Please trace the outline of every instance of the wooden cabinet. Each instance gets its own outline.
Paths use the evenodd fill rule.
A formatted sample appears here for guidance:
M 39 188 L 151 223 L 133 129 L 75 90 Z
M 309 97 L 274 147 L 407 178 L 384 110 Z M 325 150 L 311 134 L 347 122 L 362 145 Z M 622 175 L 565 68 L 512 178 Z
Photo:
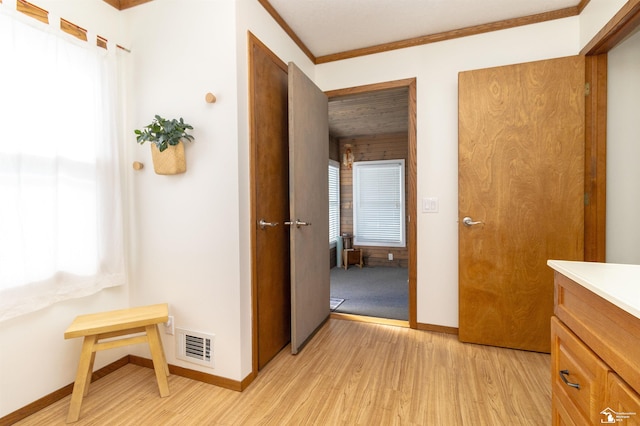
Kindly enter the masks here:
M 636 425 L 640 425 L 640 396 L 631 388 L 618 376 L 614 372 L 609 372 L 607 383 L 608 383 L 605 406 L 618 413 L 619 420 L 623 421 L 626 426 Z
M 554 425 L 622 424 L 627 425 L 640 424 L 640 319 L 634 316 L 556 271 L 554 314 L 551 322 L 552 346 L 551 350 L 552 374 L 552 417 Z
M 552 392 L 556 406 L 560 403 L 576 424 L 594 424 L 599 422 L 600 417 L 599 412 L 603 409 L 605 384 L 609 370 L 608 366 L 598 357 L 567 328 L 555 317 L 552 320 Z M 564 424 L 572 424 L 566 420 Z

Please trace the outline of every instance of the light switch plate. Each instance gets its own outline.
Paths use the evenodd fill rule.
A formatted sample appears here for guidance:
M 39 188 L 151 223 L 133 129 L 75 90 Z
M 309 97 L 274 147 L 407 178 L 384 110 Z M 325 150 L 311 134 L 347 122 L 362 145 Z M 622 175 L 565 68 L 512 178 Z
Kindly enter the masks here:
M 425 213 L 437 213 L 439 209 L 439 201 L 437 197 L 427 197 L 422 199 L 422 211 Z

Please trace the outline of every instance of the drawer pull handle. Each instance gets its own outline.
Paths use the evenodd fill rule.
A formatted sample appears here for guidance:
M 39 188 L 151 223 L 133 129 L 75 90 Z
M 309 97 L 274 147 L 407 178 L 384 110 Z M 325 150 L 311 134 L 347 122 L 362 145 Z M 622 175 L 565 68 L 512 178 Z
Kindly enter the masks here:
M 578 383 L 574 383 L 570 382 L 569 381 L 566 376 L 567 376 L 570 374 L 568 370 L 560 370 L 559 373 L 562 380 L 565 384 L 571 387 L 573 387 L 577 389 L 580 389 L 580 385 Z

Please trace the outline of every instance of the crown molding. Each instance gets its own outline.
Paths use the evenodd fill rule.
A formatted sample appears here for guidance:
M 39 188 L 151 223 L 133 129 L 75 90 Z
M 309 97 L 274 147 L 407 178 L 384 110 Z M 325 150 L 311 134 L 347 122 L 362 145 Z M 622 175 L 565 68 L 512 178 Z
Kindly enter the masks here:
M 123 10 L 129 8 L 148 2 L 153 0 L 102 0 L 119 10 Z
M 257 0 L 297 45 L 311 60 L 315 64 L 319 64 L 405 48 L 463 37 L 537 23 L 579 15 L 586 6 L 590 0 L 582 0 L 576 6 L 554 11 L 480 25 L 434 34 L 398 41 L 316 57 L 269 2 L 269 0 Z

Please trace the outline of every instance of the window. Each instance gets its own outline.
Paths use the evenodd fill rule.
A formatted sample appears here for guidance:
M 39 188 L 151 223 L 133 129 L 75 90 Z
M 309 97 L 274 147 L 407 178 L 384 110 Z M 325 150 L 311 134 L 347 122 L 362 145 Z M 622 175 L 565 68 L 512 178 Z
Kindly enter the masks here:
M 405 247 L 406 242 L 405 233 L 405 204 L 404 159 L 390 160 L 359 162 L 353 163 L 353 178 L 354 244 L 368 246 Z
M 103 288 L 125 284 L 120 183 L 118 164 L 118 133 L 115 119 L 117 107 L 116 48 L 112 46 L 106 50 L 78 40 L 29 18 L 7 13 L 3 4 L 0 8 L 0 56 L 6 64 L 0 84 L 0 117 L 3 135 L 0 139 L 0 264 L 0 321 L 40 309 L 58 301 L 92 294 Z
M 335 245 L 340 233 L 340 163 L 329 159 L 328 173 L 329 185 L 329 241 L 331 248 Z

